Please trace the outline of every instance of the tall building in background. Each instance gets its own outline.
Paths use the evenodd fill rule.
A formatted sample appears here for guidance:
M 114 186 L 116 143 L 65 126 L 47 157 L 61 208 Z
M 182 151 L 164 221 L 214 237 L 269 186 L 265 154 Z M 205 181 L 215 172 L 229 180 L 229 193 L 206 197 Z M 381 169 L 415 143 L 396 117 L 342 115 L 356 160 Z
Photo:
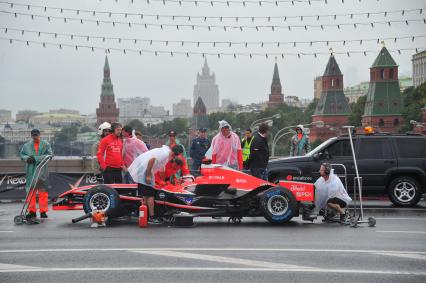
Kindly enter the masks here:
M 134 97 L 130 98 L 118 98 L 118 107 L 120 110 L 119 120 L 123 122 L 130 121 L 136 119 L 140 119 L 149 113 L 150 106 L 151 102 L 150 103 L 150 98 L 146 97 Z
M 282 86 L 280 80 L 277 63 L 275 63 L 274 69 L 273 78 L 271 86 L 271 92 L 269 95 L 268 107 L 274 106 L 281 105 L 284 101 L 284 96 L 282 92 Z
M 0 123 L 7 123 L 12 121 L 12 112 L 9 110 L 4 110 L 0 109 Z
M 19 110 L 16 115 L 16 119 L 14 119 L 18 122 L 19 121 L 29 122 L 30 118 L 39 114 L 39 112 L 38 111 L 30 110 Z
M 322 77 L 320 76 L 316 76 L 314 80 L 314 99 L 318 101 L 320 98 L 322 90 Z
M 198 97 L 194 106 L 193 113 L 193 117 L 192 128 L 195 129 L 205 128 L 209 129 L 209 121 L 208 119 L 206 107 L 201 97 Z
M 192 116 L 192 112 L 191 101 L 190 99 L 181 99 L 179 103 L 173 104 L 172 108 L 173 112 L 173 117 L 178 118 L 188 118 Z
M 201 97 L 204 103 L 208 113 L 218 111 L 219 107 L 219 93 L 218 86 L 215 81 L 215 73 L 210 74 L 210 70 L 207 64 L 207 60 L 205 59 L 201 75 L 199 72 L 197 75 L 197 81 L 194 87 L 193 96 L 193 100 L 195 104 L 199 97 Z
M 104 71 L 104 75 L 100 100 L 99 106 L 96 110 L 97 120 L 97 125 L 98 125 L 104 122 L 118 122 L 119 116 L 119 110 L 116 105 L 112 82 L 111 82 L 109 62 L 107 56 L 105 58 Z
M 415 54 L 412 56 L 413 74 L 413 83 L 414 87 L 416 87 L 426 82 L 426 49 L 425 51 L 419 52 Z
M 329 129 L 330 126 L 335 129 L 339 129 L 343 126 L 347 124 L 348 118 L 350 114 L 350 109 L 343 90 L 343 76 L 333 54 L 331 54 L 329 60 L 322 78 L 322 90 L 320 98 L 314 113 L 312 116 L 312 121 L 322 121 L 329 127 L 318 128 L 314 127 L 312 128 L 310 137 L 313 141 L 318 140 L 325 140 L 337 134 Z
M 370 82 L 364 110 L 364 114 L 362 117 L 362 126 L 371 126 L 383 132 L 397 132 L 403 121 L 401 113 L 402 107 L 402 99 L 398 77 L 398 66 L 386 48 L 384 46 L 370 68 Z

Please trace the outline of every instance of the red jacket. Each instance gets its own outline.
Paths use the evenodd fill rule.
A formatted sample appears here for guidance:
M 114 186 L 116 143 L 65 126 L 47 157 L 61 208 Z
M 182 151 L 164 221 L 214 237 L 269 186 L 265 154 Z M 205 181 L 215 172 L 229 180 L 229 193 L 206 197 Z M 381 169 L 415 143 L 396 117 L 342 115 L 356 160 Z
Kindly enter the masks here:
M 113 134 L 110 134 L 102 139 L 99 144 L 97 155 L 97 159 L 98 159 L 100 166 L 103 170 L 107 167 L 116 168 L 121 168 L 124 163 L 123 162 L 122 154 L 123 144 L 122 139 Z

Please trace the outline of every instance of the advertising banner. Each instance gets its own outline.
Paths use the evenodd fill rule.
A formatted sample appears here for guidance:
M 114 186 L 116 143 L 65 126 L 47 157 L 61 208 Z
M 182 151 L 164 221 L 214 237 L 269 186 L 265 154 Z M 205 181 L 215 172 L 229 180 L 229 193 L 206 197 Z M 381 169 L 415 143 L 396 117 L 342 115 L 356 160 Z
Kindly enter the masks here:
M 49 198 L 53 198 L 66 191 L 74 187 L 89 185 L 93 185 L 97 184 L 97 179 L 93 174 L 85 173 L 49 173 Z M 26 193 L 25 188 L 26 180 L 26 175 L 22 173 L 12 174 L 0 174 L 0 200 L 14 200 L 25 199 Z

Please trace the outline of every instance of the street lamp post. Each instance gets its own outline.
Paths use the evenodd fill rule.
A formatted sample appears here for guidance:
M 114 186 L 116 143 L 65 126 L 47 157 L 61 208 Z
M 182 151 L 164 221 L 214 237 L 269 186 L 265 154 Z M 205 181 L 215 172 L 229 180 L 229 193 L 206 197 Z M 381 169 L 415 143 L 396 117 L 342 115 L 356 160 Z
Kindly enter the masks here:
M 297 126 L 298 125 L 294 125 L 292 126 L 288 126 L 281 129 L 276 133 L 273 139 L 272 144 L 272 157 L 275 157 L 275 153 L 274 151 L 276 143 L 280 140 L 279 139 L 283 137 L 285 135 L 281 135 L 285 130 L 293 128 Z M 325 125 L 323 121 L 316 121 L 311 123 L 303 125 L 305 127 L 309 126 L 314 125 L 317 127 L 324 127 L 324 125 Z M 287 134 L 289 133 L 284 133 Z
M 255 125 L 259 124 L 266 121 L 274 119 L 279 119 L 281 118 L 281 114 L 278 113 L 274 115 L 269 117 L 261 118 L 256 120 L 251 123 L 250 128 L 253 129 Z
M 290 130 L 290 131 L 283 133 L 279 136 L 277 137 L 275 142 L 272 143 L 272 157 L 275 157 L 275 151 L 276 145 L 278 141 L 279 140 L 283 137 L 290 134 L 294 134 L 295 132 Z

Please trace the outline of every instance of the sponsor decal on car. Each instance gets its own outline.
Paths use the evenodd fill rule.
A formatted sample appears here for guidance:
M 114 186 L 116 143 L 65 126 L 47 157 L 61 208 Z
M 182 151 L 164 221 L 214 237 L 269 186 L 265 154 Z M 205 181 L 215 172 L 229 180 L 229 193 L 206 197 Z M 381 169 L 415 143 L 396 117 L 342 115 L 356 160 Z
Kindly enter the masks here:
M 177 196 L 178 199 L 182 201 L 188 205 L 192 205 L 192 203 L 193 203 L 199 199 L 201 198 L 197 197 L 185 197 Z

